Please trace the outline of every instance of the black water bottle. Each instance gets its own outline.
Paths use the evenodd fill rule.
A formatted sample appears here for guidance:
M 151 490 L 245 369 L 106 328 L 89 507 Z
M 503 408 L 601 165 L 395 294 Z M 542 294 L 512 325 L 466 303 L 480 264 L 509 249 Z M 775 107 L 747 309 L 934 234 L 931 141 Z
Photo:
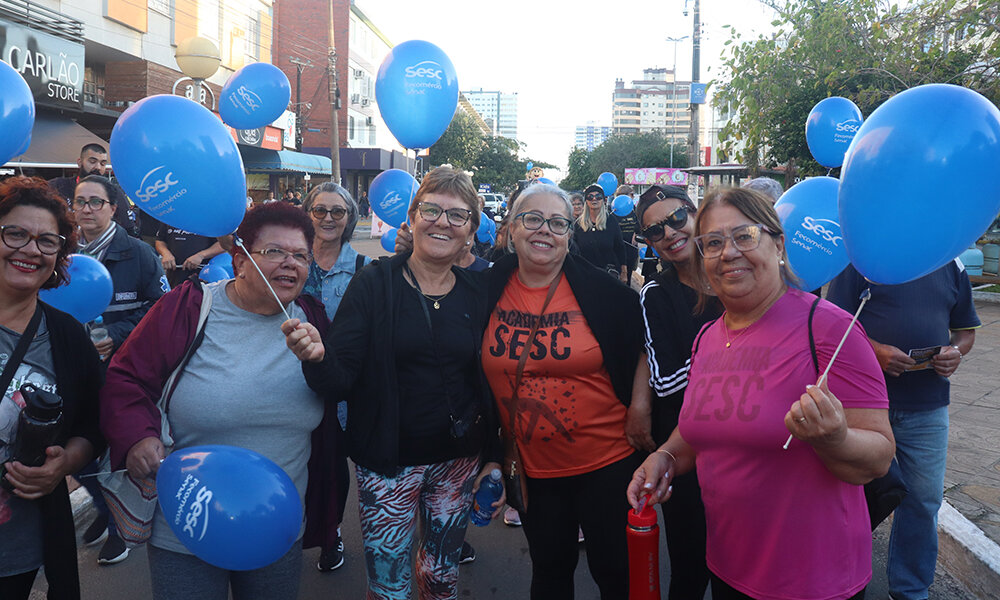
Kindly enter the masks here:
M 62 426 L 62 399 L 54 393 L 38 389 L 31 384 L 26 383 L 19 389 L 26 404 L 19 414 L 17 432 L 12 448 L 10 461 L 17 461 L 27 466 L 36 467 L 43 465 L 46 459 L 46 449 L 55 444 Z M 4 488 L 12 490 L 13 486 L 4 476 L 0 481 Z

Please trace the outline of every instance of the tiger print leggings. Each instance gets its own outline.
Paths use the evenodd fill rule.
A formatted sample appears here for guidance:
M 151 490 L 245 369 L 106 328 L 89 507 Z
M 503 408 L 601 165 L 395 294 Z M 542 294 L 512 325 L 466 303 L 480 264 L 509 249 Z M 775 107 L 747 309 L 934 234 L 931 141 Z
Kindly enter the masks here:
M 379 474 L 360 466 L 356 467 L 359 501 L 359 509 L 368 578 L 368 600 L 405 600 L 410 597 L 411 561 L 413 545 L 417 542 L 414 566 L 418 597 L 422 600 L 445 600 L 457 598 L 458 566 L 461 549 L 469 519 L 472 496 L 471 492 L 479 461 L 478 457 L 468 457 L 435 464 L 404 467 L 393 477 Z M 422 525 L 418 535 L 417 530 L 418 514 Z

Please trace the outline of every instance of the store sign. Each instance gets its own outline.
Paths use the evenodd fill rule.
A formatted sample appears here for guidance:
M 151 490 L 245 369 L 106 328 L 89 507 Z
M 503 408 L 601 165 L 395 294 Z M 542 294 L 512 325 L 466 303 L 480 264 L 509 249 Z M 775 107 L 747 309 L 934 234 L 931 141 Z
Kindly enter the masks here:
M 14 67 L 27 81 L 37 104 L 62 108 L 83 109 L 84 60 L 85 52 L 82 43 L 73 42 L 0 19 L 0 59 Z
M 274 127 L 268 126 L 254 129 L 238 130 L 227 126 L 238 144 L 257 147 L 274 150 L 282 150 L 282 131 Z
M 295 139 L 296 117 L 294 112 L 285 110 L 279 118 L 274 121 L 271 125 L 276 128 L 282 130 L 282 143 L 285 148 L 296 149 Z
M 670 168 L 625 168 L 625 183 L 632 185 L 667 185 L 682 186 L 687 184 L 688 180 L 688 174 L 680 169 Z

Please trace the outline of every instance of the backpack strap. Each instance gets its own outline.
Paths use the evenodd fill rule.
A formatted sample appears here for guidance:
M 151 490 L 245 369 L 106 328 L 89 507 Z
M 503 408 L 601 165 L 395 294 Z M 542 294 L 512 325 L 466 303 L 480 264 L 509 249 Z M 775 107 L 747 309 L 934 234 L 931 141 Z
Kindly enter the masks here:
M 693 365 L 693 361 L 699 347 L 701 338 L 705 332 L 709 328 L 722 317 L 721 316 L 706 323 L 697 334 L 694 341 L 691 355 L 688 360 L 688 366 Z
M 212 304 L 212 294 L 204 282 L 199 282 L 203 293 L 196 330 L 195 336 L 178 365 L 171 374 L 164 387 L 164 391 L 158 403 L 163 413 L 168 413 L 170 399 L 184 370 L 195 352 L 204 340 L 206 324 Z
M 821 299 L 819 296 L 812 303 L 808 318 L 808 332 L 811 356 L 815 371 L 818 377 L 819 373 L 818 356 L 813 331 L 813 319 L 817 306 Z
M 356 276 L 365 265 L 365 260 L 366 256 L 359 253 L 356 258 L 356 261 L 354 275 Z

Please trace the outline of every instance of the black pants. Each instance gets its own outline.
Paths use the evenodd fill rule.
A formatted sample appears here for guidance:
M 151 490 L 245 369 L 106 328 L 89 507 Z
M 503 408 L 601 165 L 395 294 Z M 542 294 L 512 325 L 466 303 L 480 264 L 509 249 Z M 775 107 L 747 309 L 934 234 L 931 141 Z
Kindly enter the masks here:
M 720 579 L 713 573 L 711 575 L 712 600 L 754 600 L 752 597 L 742 593 L 732 587 Z M 862 590 L 847 600 L 864 600 L 866 588 Z
M 600 590 L 602 600 L 620 600 L 628 597 L 628 564 L 626 534 L 628 504 L 624 492 L 635 470 L 642 462 L 642 456 L 634 453 L 628 457 L 592 472 L 573 476 L 547 479 L 529 478 L 527 482 L 528 498 L 528 513 L 521 516 L 532 562 L 531 598 L 535 600 L 568 600 L 574 598 L 574 572 L 579 558 L 578 541 L 578 526 L 583 529 L 589 569 Z
M 667 542 L 670 566 L 669 600 L 701 600 L 709 584 L 710 572 L 706 565 L 706 523 L 700 488 L 696 472 L 693 471 L 675 478 L 672 483 L 673 491 L 669 500 L 660 505 L 663 514 L 665 538 Z
M 29 597 L 38 569 L 19 574 L 5 577 L 0 577 L 0 599 L 7 600 L 25 600 Z

